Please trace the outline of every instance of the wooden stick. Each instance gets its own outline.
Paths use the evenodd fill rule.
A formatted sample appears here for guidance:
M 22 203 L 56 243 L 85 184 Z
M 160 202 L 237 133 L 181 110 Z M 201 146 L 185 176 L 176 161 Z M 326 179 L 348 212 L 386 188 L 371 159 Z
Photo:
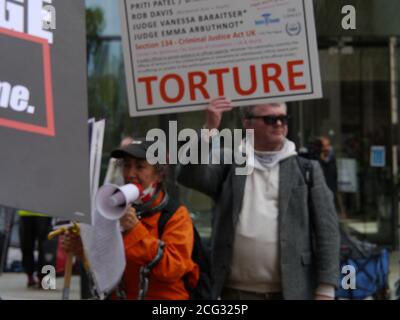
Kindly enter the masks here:
M 68 253 L 67 255 L 65 268 L 64 277 L 64 286 L 63 291 L 62 300 L 69 300 L 69 296 L 71 280 L 72 275 L 73 259 L 73 255 L 72 253 Z
M 73 263 L 73 256 L 72 252 L 67 254 L 64 275 L 64 285 L 62 297 L 62 300 L 69 300 L 70 287 L 71 283 Z M 80 227 L 77 223 L 73 223 L 73 226 L 68 228 L 63 227 L 52 232 L 48 235 L 48 239 L 50 240 L 58 236 L 63 235 L 68 232 L 70 232 L 74 234 L 79 235 L 80 231 Z M 85 267 L 88 268 L 88 263 L 86 260 Z

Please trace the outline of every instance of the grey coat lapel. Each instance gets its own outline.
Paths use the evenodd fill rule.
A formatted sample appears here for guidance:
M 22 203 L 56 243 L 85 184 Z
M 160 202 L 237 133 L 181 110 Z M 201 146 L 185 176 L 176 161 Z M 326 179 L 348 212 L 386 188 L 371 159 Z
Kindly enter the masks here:
M 290 157 L 280 163 L 279 178 L 279 205 L 278 203 L 279 211 L 279 218 L 280 226 L 282 226 L 282 221 L 284 221 L 288 207 L 288 206 L 292 192 L 292 188 L 294 187 L 295 167 L 296 163 L 294 157 Z

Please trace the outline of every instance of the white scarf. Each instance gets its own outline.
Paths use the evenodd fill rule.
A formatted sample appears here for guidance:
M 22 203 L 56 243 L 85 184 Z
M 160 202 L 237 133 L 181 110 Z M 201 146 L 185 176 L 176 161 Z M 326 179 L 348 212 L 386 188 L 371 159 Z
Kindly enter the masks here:
M 246 143 L 247 153 L 247 166 L 249 166 L 261 170 L 269 169 L 273 167 L 283 160 L 295 155 L 297 155 L 296 148 L 295 144 L 291 141 L 285 138 L 282 149 L 278 151 L 269 152 L 267 151 L 259 151 L 255 150 L 253 146 L 248 142 Z M 239 147 L 241 152 L 244 146 L 243 142 Z

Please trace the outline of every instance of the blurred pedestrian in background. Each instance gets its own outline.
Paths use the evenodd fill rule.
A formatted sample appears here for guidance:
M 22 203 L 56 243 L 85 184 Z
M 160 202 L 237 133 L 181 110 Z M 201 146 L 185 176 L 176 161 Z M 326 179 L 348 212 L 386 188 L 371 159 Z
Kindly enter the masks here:
M 47 240 L 47 236 L 51 229 L 51 224 L 52 218 L 45 215 L 23 210 L 19 210 L 18 213 L 20 217 L 19 228 L 20 243 L 21 247 L 23 267 L 27 277 L 27 287 L 32 287 L 37 286 L 41 289 L 41 282 L 42 276 L 41 272 L 42 268 L 46 263 L 45 258 L 46 249 L 45 244 Z M 35 262 L 35 254 L 36 243 L 38 250 L 38 260 Z

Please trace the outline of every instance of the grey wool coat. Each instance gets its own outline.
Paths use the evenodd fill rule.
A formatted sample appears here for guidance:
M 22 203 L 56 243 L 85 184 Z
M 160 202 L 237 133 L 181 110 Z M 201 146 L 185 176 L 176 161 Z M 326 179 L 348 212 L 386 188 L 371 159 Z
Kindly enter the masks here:
M 312 161 L 313 171 L 313 185 L 311 192 L 313 210 L 309 212 L 308 203 L 308 194 L 309 190 L 297 161 L 294 156 L 280 162 L 278 207 L 279 211 L 278 226 L 281 276 L 283 297 L 287 299 L 303 300 L 313 299 L 317 285 L 322 284 L 329 284 L 337 287 L 339 280 L 339 259 L 340 237 L 337 214 L 334 207 L 333 196 L 326 184 L 321 168 L 317 162 Z M 227 164 L 189 165 L 178 166 L 178 181 L 185 186 L 199 191 L 211 197 L 215 204 L 213 211 L 211 244 L 212 292 L 214 300 L 219 297 L 229 274 L 233 251 L 234 236 L 240 213 L 245 189 L 246 175 L 235 175 L 236 164 Z

